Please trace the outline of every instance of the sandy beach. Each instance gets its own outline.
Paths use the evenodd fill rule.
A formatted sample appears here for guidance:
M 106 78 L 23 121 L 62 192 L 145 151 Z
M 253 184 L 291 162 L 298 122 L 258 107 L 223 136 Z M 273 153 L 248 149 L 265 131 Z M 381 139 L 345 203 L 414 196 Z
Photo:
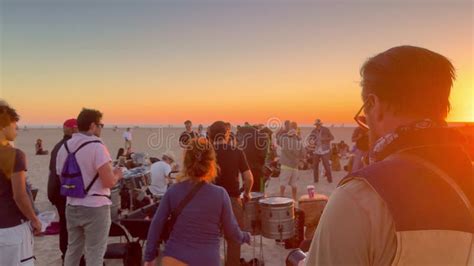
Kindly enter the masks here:
M 40 211 L 56 210 L 47 199 L 47 181 L 50 156 L 36 156 L 34 148 L 35 141 L 39 138 L 43 140 L 44 149 L 51 150 L 62 137 L 62 129 L 56 128 L 54 129 L 36 129 L 20 130 L 15 145 L 26 153 L 28 165 L 28 178 L 35 188 L 39 189 L 35 204 Z M 183 129 L 179 128 L 134 128 L 133 133 L 133 151 L 147 153 L 151 156 L 158 157 L 166 150 L 171 150 L 176 154 L 177 158 L 181 158 L 182 154 L 178 145 L 178 138 Z M 41 236 L 35 238 L 35 247 L 36 265 L 61 265 L 58 234 L 53 236 Z M 271 239 L 263 239 L 263 252 L 266 265 L 283 265 L 287 255 L 291 250 L 286 250 Z M 114 158 L 118 149 L 124 145 L 122 137 L 123 129 L 114 130 L 106 127 L 102 134 L 102 139 L 110 151 L 112 157 Z M 329 196 L 336 186 L 339 180 L 345 176 L 346 172 L 342 171 L 333 173 L 334 181 L 331 185 L 324 178 L 316 185 L 316 192 Z M 335 138 L 335 143 L 343 140 L 349 144 L 353 128 L 336 127 L 330 128 Z M 306 193 L 306 186 L 312 183 L 312 170 L 301 171 L 298 192 L 299 196 Z M 242 257 L 249 261 L 253 256 L 253 248 L 247 244 L 242 246 Z M 122 265 L 121 260 L 107 260 L 106 265 Z M 302 128 L 302 134 L 303 138 L 310 132 L 312 128 Z M 346 161 L 341 161 L 342 165 L 346 165 Z M 257 258 L 259 250 L 257 247 Z M 289 191 L 286 196 L 290 196 Z M 113 239 L 109 241 L 118 241 Z

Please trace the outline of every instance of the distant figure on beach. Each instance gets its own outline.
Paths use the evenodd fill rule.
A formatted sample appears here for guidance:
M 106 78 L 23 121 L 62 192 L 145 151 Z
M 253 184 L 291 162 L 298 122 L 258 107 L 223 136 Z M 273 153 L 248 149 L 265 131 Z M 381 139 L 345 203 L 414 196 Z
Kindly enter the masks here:
M 290 131 L 290 126 L 291 122 L 290 120 L 286 120 L 285 122 L 284 120 L 284 126 L 280 128 L 277 132 L 275 137 L 276 137 L 277 144 L 280 145 L 280 137 L 284 134 L 288 133 L 289 129 Z
M 114 164 L 113 166 L 127 167 L 127 155 L 124 148 L 123 149 L 122 147 L 118 149 L 117 154 L 115 158 L 116 158 L 113 164 Z
M 34 239 L 33 235 L 40 235 L 42 226 L 41 223 L 35 212 L 29 192 L 27 189 L 26 174 L 27 167 L 25 154 L 21 150 L 14 148 L 9 144 L 17 138 L 17 123 L 19 120 L 19 116 L 14 109 L 5 102 L 0 99 L 0 218 L 0 265 L 34 265 L 33 243 Z
M 185 131 L 181 133 L 180 137 L 179 138 L 179 143 L 181 148 L 185 148 L 189 142 L 193 139 L 198 137 L 198 136 L 197 132 L 194 131 L 192 127 L 192 123 L 190 120 L 186 120 L 184 123 L 185 127 Z
M 331 149 L 331 159 L 330 157 L 331 163 L 331 167 L 332 171 L 341 171 L 341 165 L 340 160 L 341 156 L 338 149 L 337 144 L 333 143 Z
M 163 153 L 161 160 L 152 164 L 150 169 L 151 173 L 151 183 L 148 187 L 149 192 L 156 198 L 162 198 L 166 192 L 168 187 L 168 181 L 169 175 L 173 169 L 172 170 L 172 165 L 175 160 L 174 154 L 170 151 Z
M 342 180 L 331 196 L 322 216 L 312 243 L 306 265 L 474 265 L 474 177 L 472 165 L 462 146 L 464 139 L 460 132 L 447 126 L 446 119 L 450 109 L 449 97 L 455 76 L 455 68 L 446 57 L 426 49 L 412 46 L 399 46 L 388 50 L 368 59 L 361 68 L 362 104 L 355 118 L 360 127 L 368 130 L 370 143 L 369 165 L 351 174 Z
M 302 140 L 301 132 L 301 128 L 299 126 L 298 128 L 297 122 L 294 121 L 290 123 L 290 130 L 293 129 L 296 131 L 296 135 L 299 140 Z
M 198 127 L 197 133 L 198 137 L 202 137 L 206 138 L 207 137 L 207 133 L 204 129 L 203 125 L 201 124 L 199 124 Z
M 49 152 L 48 151 L 43 149 L 42 140 L 43 139 L 37 139 L 35 146 L 36 154 L 37 155 L 48 155 Z
M 132 146 L 132 135 L 131 128 L 127 128 L 125 132 L 124 131 L 123 136 L 125 144 L 124 146 L 125 150 L 131 150 Z
M 352 153 L 353 154 L 352 159 L 352 166 L 349 172 L 357 171 L 362 168 L 367 164 L 365 161 L 367 158 L 369 151 L 369 133 L 367 129 L 358 126 L 354 131 L 352 135 L 352 141 L 355 145 Z
M 101 111 L 84 108 L 78 116 L 77 121 L 79 133 L 74 133 L 71 139 L 65 141 L 59 150 L 56 161 L 56 173 L 63 179 L 63 168 L 69 169 L 71 160 L 69 155 L 74 154 L 77 164 L 80 168 L 83 185 L 83 190 L 80 196 L 76 194 L 68 194 L 66 202 L 66 215 L 68 234 L 68 244 L 64 266 L 78 266 L 83 253 L 85 256 L 86 264 L 99 266 L 103 265 L 103 258 L 106 251 L 108 236 L 111 223 L 110 196 L 110 190 L 123 176 L 120 168 L 113 168 L 110 153 L 100 138 L 103 127 Z M 61 191 L 65 193 L 71 192 L 78 193 L 74 187 L 64 185 L 61 180 Z M 84 191 L 86 197 L 81 197 Z
M 313 175 L 315 183 L 319 182 L 319 165 L 321 161 L 322 161 L 326 176 L 329 183 L 332 183 L 332 174 L 330 164 L 330 143 L 334 138 L 330 130 L 326 127 L 322 126 L 323 122 L 319 119 L 316 119 L 314 125 L 315 127 L 310 134 L 308 140 L 310 148 L 313 154 Z
M 118 160 L 122 157 L 126 157 L 125 150 L 124 148 L 119 148 L 117 152 L 116 159 L 117 160 Z
M 59 247 L 62 255 L 61 257 L 63 262 L 65 257 L 67 249 L 68 240 L 68 236 L 66 216 L 66 197 L 60 194 L 60 185 L 61 187 L 60 177 L 56 171 L 56 162 L 57 154 L 59 150 L 67 140 L 71 139 L 73 134 L 78 132 L 77 120 L 74 118 L 66 120 L 63 124 L 63 137 L 54 147 L 52 151 L 49 166 L 48 189 L 48 198 L 51 203 L 55 206 L 58 212 L 59 218 L 60 229 L 59 238 Z M 84 265 L 84 260 L 82 260 L 80 265 Z
M 220 244 L 222 232 L 227 239 L 239 246 L 244 243 L 250 243 L 250 234 L 241 231 L 232 210 L 232 201 L 224 188 L 212 184 L 217 174 L 216 154 L 212 145 L 206 138 L 195 138 L 190 141 L 184 155 L 183 172 L 178 178 L 178 183 L 170 187 L 163 197 L 150 225 L 144 255 L 145 266 L 156 266 L 160 240 L 165 230 L 164 225 L 172 210 L 176 210 L 186 196 L 193 192 L 195 193 L 177 218 L 175 223 L 165 244 L 161 265 L 196 265 L 217 266 L 221 265 Z M 236 264 L 231 265 L 240 265 L 239 257 Z
M 345 159 L 346 158 L 347 158 L 349 152 L 349 148 L 348 144 L 347 144 L 342 140 L 337 144 L 338 146 L 338 150 L 341 157 Z
M 252 173 L 245 154 L 242 150 L 235 146 L 229 145 L 229 134 L 225 122 L 221 121 L 215 121 L 209 128 L 209 136 L 215 150 L 217 163 L 219 169 L 218 174 L 215 180 L 215 184 L 224 188 L 227 192 L 230 198 L 233 213 L 241 229 L 243 225 L 243 204 L 250 200 L 250 193 L 254 182 Z M 240 246 L 240 242 L 228 237 L 226 239 L 228 245 L 226 261 L 225 265 L 240 265 L 240 257 L 241 253 Z M 241 191 L 243 191 L 243 196 L 241 199 Z M 240 184 L 244 187 L 241 189 Z
M 279 178 L 280 192 L 280 196 L 283 197 L 285 196 L 285 192 L 286 186 L 290 186 L 291 190 L 292 198 L 297 202 L 297 187 L 300 173 L 299 172 L 299 162 L 303 159 L 305 155 L 305 151 L 303 143 L 298 135 L 297 130 L 297 125 L 295 121 L 290 124 L 290 130 L 286 133 L 280 136 L 281 151 L 280 160 L 281 166 L 281 170 Z

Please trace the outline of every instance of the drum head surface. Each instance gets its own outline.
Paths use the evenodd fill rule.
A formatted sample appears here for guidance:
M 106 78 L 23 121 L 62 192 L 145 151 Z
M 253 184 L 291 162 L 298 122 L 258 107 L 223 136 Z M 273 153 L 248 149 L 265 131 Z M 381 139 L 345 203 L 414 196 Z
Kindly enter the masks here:
M 263 205 L 276 206 L 286 206 L 291 205 L 295 202 L 291 199 L 282 197 L 269 197 L 267 198 L 266 198 L 259 200 L 259 203 Z

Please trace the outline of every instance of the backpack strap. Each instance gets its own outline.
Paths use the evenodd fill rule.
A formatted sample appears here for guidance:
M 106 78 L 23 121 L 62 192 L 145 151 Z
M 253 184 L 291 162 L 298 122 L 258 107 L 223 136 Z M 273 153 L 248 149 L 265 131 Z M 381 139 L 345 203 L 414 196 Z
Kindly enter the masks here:
M 95 183 L 99 176 L 99 173 L 97 173 L 94 177 L 93 179 L 86 188 L 85 190 L 86 194 L 88 193 L 94 183 Z
M 175 217 L 175 219 L 178 217 L 184 208 L 192 199 L 199 190 L 205 183 L 206 182 L 200 182 L 193 187 L 193 188 L 179 204 L 176 209 L 172 211 L 171 215 Z
M 170 230 L 170 234 L 178 217 L 186 206 L 192 199 L 200 189 L 205 183 L 206 182 L 201 181 L 193 187 L 189 193 L 186 196 L 179 204 L 176 209 L 171 212 L 170 217 L 170 224 L 169 226 Z
M 73 154 L 75 155 L 77 152 L 85 146 L 91 143 L 103 143 L 99 140 L 96 140 L 92 141 L 88 141 L 80 145 Z M 67 151 L 68 150 L 67 145 L 65 142 L 66 146 Z
M 67 141 L 65 141 L 64 144 L 66 150 L 68 154 L 70 154 L 69 147 L 68 149 Z

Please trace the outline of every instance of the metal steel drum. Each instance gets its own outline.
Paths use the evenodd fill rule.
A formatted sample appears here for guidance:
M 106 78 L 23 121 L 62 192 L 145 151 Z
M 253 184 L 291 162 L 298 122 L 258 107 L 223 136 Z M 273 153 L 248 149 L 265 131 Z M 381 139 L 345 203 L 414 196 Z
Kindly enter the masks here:
M 249 232 L 253 235 L 257 235 L 261 233 L 261 221 L 259 215 L 259 203 L 258 203 L 260 199 L 264 198 L 264 193 L 256 192 L 251 192 L 251 197 L 250 201 L 244 204 L 244 220 L 243 218 L 244 225 L 243 230 Z
M 284 240 L 289 239 L 295 235 L 295 225 L 294 202 L 292 199 L 280 197 L 270 197 L 268 198 L 260 199 L 259 201 L 260 217 L 262 225 L 262 235 L 267 238 L 274 239 Z
M 128 170 L 124 174 L 123 183 L 128 189 L 133 190 L 133 189 L 145 187 L 151 184 L 151 176 L 150 171 L 148 168 L 144 167 L 139 167 Z

